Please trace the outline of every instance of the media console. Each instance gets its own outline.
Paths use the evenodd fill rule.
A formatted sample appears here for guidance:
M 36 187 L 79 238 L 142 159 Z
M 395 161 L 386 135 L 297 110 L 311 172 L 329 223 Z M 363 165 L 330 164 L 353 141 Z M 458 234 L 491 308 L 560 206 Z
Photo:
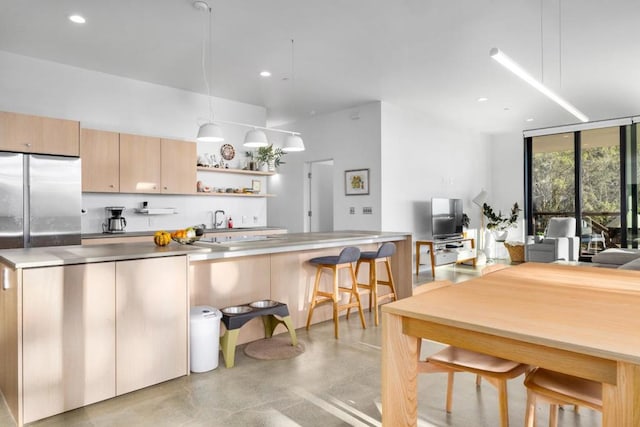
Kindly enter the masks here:
M 456 238 L 429 240 L 416 240 L 416 275 L 419 275 L 420 257 L 420 248 L 424 245 L 428 246 L 430 255 L 432 276 L 435 277 L 435 267 L 441 265 L 456 263 L 471 262 L 475 268 L 477 253 L 475 246 L 475 238 L 470 238 L 454 237 Z

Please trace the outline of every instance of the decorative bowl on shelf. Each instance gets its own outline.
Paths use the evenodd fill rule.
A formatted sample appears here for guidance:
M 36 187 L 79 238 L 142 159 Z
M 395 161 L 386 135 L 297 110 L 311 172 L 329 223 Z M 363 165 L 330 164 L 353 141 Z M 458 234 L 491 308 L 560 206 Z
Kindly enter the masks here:
M 199 240 L 200 240 L 201 236 L 197 236 L 189 238 L 183 238 L 171 236 L 172 240 L 180 244 L 191 244 Z

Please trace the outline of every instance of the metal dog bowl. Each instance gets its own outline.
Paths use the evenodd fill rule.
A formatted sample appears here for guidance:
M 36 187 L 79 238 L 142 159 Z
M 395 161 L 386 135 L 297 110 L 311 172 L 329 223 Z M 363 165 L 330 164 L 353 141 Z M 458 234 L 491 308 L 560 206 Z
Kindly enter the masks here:
M 228 315 L 241 314 L 247 313 L 252 311 L 252 308 L 248 306 L 231 306 L 222 309 L 221 312 Z
M 251 307 L 256 308 L 268 308 L 273 307 L 279 304 L 277 301 L 269 300 L 259 300 L 261 301 L 256 301 L 249 304 Z

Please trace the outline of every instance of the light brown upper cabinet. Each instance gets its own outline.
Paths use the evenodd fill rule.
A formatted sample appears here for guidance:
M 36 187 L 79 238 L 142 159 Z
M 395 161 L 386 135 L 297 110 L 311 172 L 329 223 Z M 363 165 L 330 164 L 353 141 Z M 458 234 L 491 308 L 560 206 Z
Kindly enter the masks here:
M 119 155 L 120 171 L 120 192 L 125 193 L 161 193 L 161 176 L 160 167 L 161 163 L 160 142 L 160 138 L 126 134 L 120 134 L 120 151 Z
M 196 189 L 197 174 L 196 169 L 197 153 L 196 144 L 192 142 L 166 139 L 161 139 L 161 193 L 186 194 L 194 193 Z
M 79 156 L 79 122 L 59 119 L 5 112 L 0 112 L 0 150 L 7 151 L 74 156 Z
M 87 192 L 120 192 L 119 179 L 119 133 L 89 129 L 81 129 L 80 154 L 82 161 L 82 191 Z

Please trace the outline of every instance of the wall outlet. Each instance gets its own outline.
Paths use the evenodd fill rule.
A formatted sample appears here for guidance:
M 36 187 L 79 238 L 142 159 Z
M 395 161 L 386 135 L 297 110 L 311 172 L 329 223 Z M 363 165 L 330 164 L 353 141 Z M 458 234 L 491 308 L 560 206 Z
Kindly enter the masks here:
M 355 214 L 355 207 L 350 207 L 349 210 L 349 214 L 353 214 L 351 215 Z
M 363 214 L 372 214 L 372 207 L 363 207 Z
M 245 224 L 247 221 L 247 216 L 242 216 L 241 220 L 242 224 Z
M 253 223 L 256 224 L 258 223 L 259 219 L 259 217 L 257 216 L 253 216 Z

